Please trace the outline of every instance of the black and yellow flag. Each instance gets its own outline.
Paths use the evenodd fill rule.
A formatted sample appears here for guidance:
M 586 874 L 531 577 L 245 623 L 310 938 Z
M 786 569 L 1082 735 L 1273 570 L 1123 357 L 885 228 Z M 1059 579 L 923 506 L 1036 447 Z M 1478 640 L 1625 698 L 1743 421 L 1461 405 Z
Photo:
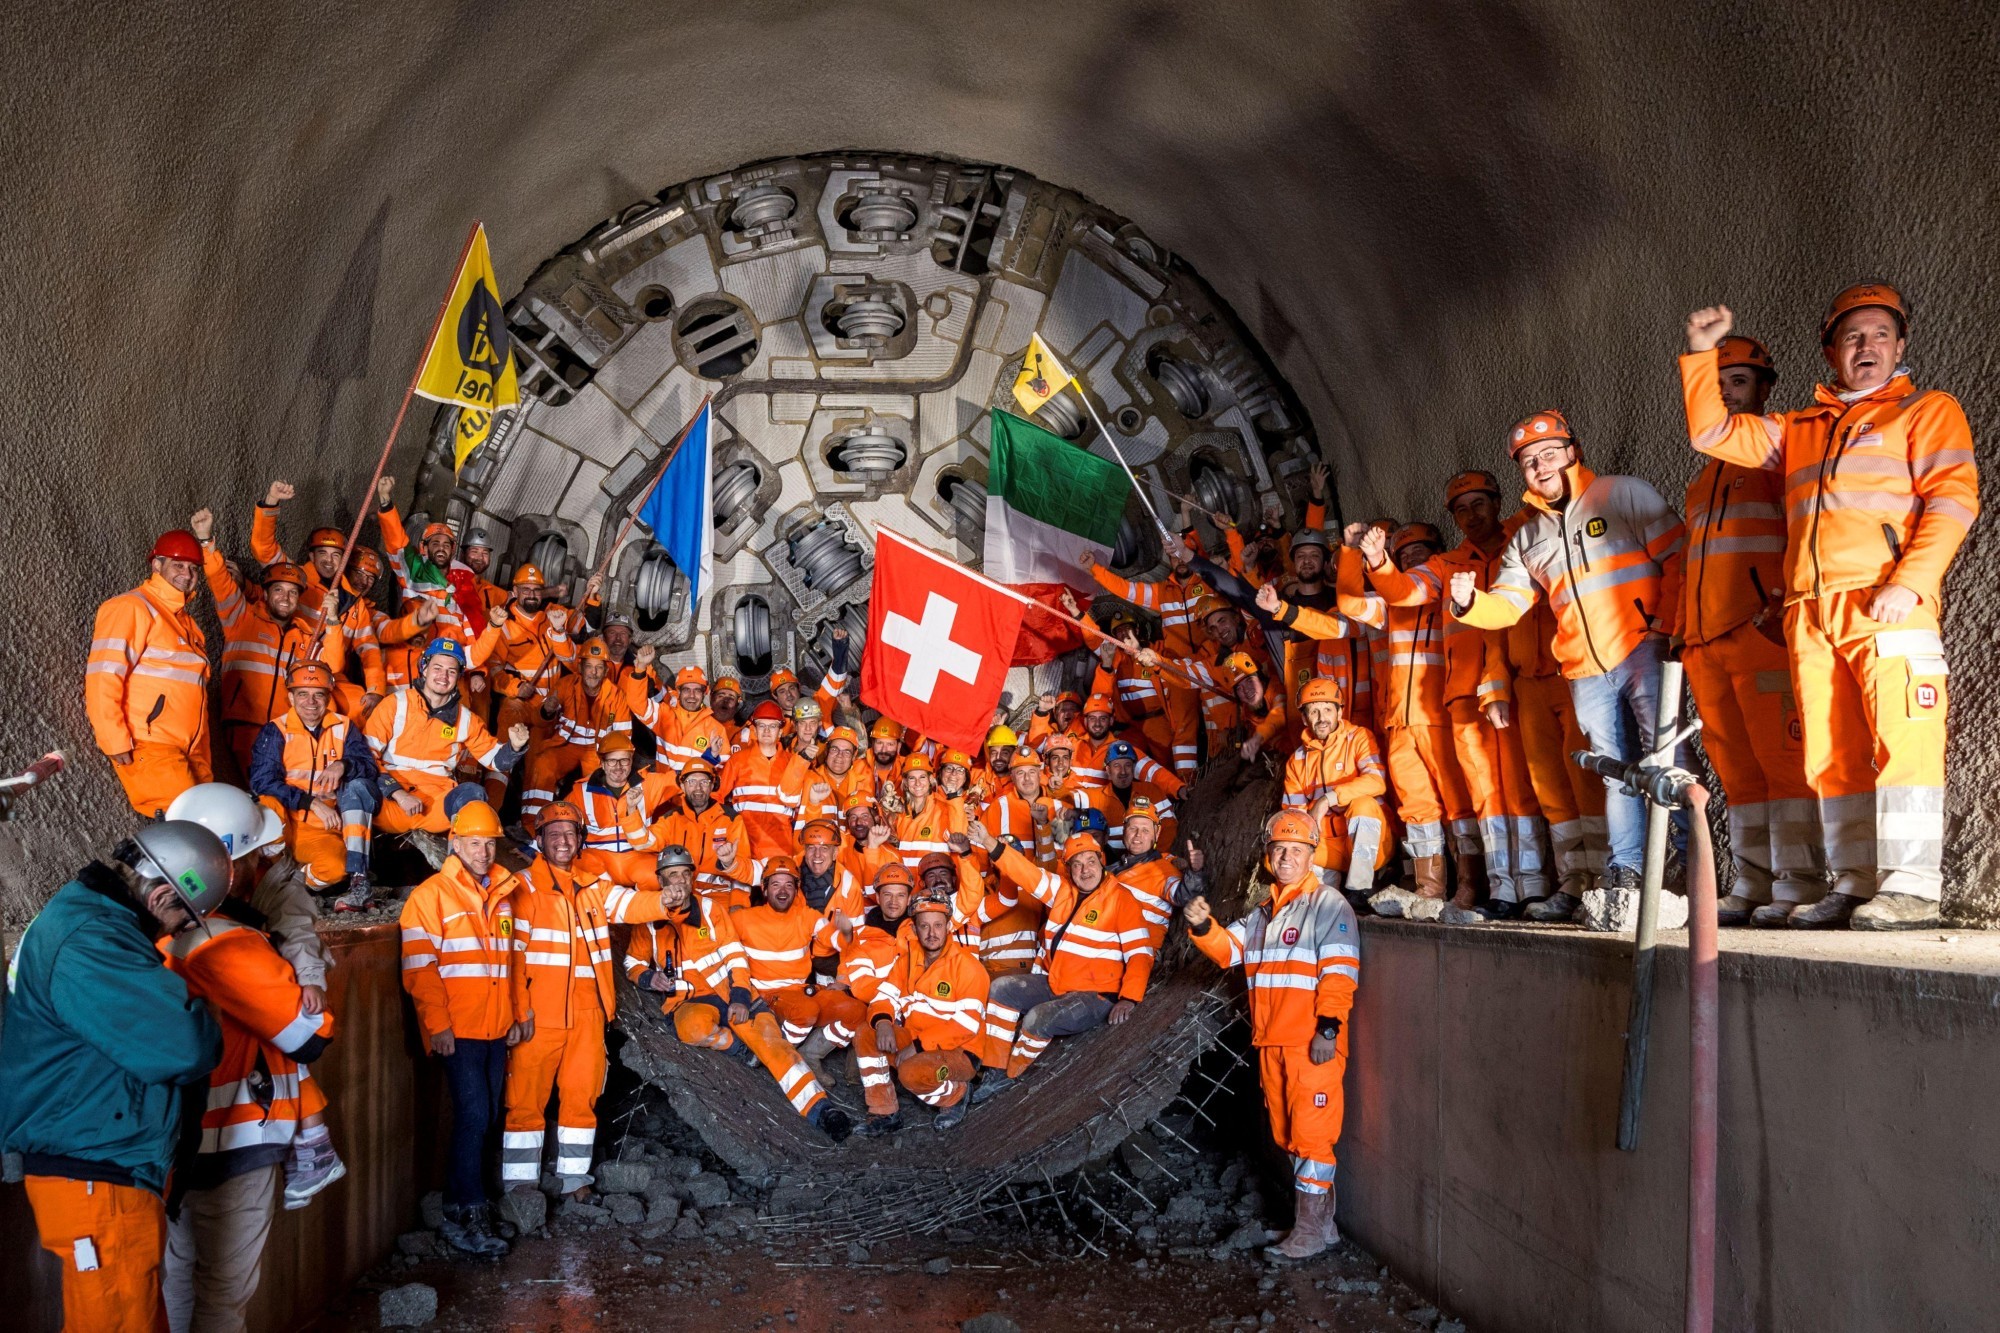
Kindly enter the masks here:
M 1025 414 L 1032 415 L 1075 379 L 1073 374 L 1062 365 L 1038 333 L 1033 335 L 1013 391 Z
M 461 469 L 469 454 L 492 435 L 499 411 L 519 408 L 519 388 L 509 338 L 484 228 L 477 225 L 463 255 L 442 317 L 424 359 L 415 390 L 422 397 L 459 406 L 454 443 L 454 471 Z

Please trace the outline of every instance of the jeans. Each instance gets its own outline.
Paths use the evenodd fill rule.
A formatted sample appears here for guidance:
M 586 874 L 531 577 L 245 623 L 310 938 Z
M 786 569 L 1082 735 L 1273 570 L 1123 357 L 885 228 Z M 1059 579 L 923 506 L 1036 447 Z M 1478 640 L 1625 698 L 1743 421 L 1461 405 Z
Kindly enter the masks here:
M 470 1039 L 458 1037 L 453 1054 L 442 1058 L 454 1113 L 444 1200 L 448 1206 L 478 1206 L 486 1202 L 485 1168 L 491 1143 L 502 1122 L 507 1046 L 504 1039 Z
M 1653 749 L 1659 702 L 1660 667 L 1664 659 L 1665 640 L 1655 635 L 1643 639 L 1616 667 L 1601 675 L 1569 681 L 1577 720 L 1594 752 L 1630 763 Z M 1607 778 L 1606 821 L 1610 851 L 1608 865 L 1639 873 L 1643 865 L 1647 802 Z M 1684 850 L 1688 819 L 1685 809 L 1674 811 L 1671 839 L 1673 846 Z M 1677 747 L 1670 761 L 1685 768 L 1685 747 Z

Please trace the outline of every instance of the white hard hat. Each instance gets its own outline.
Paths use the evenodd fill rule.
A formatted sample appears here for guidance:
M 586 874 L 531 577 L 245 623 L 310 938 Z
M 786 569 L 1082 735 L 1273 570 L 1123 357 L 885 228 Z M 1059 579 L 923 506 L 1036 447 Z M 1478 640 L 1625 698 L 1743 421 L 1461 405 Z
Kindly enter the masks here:
M 206 827 L 218 837 L 234 861 L 282 839 L 284 832 L 284 821 L 278 814 L 239 788 L 221 783 L 203 783 L 190 788 L 174 800 L 165 812 L 165 819 L 189 821 Z

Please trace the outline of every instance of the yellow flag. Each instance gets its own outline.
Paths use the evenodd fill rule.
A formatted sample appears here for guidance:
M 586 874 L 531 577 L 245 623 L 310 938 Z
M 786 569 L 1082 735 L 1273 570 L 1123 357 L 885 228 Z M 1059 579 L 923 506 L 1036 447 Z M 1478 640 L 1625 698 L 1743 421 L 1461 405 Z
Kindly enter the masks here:
M 460 408 L 454 438 L 454 471 L 461 469 L 469 454 L 492 435 L 498 412 L 519 406 L 519 390 L 510 341 L 484 228 L 477 226 L 459 266 L 445 310 L 425 357 L 415 393 L 432 400 L 455 404 Z
M 1013 387 L 1015 397 L 1027 414 L 1032 415 L 1075 379 L 1072 373 L 1062 365 L 1038 334 L 1033 334 L 1023 367 Z

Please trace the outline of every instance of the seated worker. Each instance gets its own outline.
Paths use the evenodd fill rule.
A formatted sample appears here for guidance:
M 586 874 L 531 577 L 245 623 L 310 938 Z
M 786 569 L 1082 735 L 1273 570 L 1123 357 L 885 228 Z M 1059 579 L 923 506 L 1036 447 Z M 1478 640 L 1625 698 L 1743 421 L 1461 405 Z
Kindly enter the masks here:
M 1132 894 L 1144 915 L 1155 957 L 1164 940 L 1168 923 L 1182 893 L 1181 868 L 1162 850 L 1171 836 L 1172 815 L 1157 812 L 1151 796 L 1135 793 L 1124 815 L 1122 855 L 1112 863 L 1110 874 Z
M 704 897 L 718 899 L 721 909 L 749 905 L 749 890 L 755 870 L 749 842 L 740 820 L 730 815 L 714 797 L 717 773 L 707 759 L 689 759 L 681 773 L 679 798 L 670 803 L 659 822 L 658 835 L 665 844 L 680 844 L 695 857 L 694 891 Z
M 871 889 L 872 905 L 845 927 L 838 927 L 840 948 L 837 978 L 854 998 L 865 1005 L 872 1001 L 882 980 L 889 974 L 898 953 L 916 884 L 909 871 L 896 862 L 883 867 Z
M 1287 736 L 1288 715 L 1282 690 L 1275 686 L 1263 666 L 1251 653 L 1239 650 L 1228 654 L 1214 667 L 1195 657 L 1168 664 L 1183 672 L 1205 691 L 1203 704 L 1218 692 L 1232 702 L 1238 750 L 1245 763 L 1255 759 L 1263 750 Z M 1134 640 L 1131 649 L 1144 664 L 1157 666 L 1161 661 L 1153 649 L 1139 647 Z
M 348 881 L 348 889 L 334 903 L 336 911 L 364 911 L 370 901 L 369 860 L 373 821 L 381 799 L 375 755 L 358 724 L 331 709 L 337 687 L 332 670 L 319 661 L 296 664 L 287 675 L 291 709 L 261 729 L 252 748 L 247 785 L 251 793 L 277 809 L 284 822 L 284 847 L 301 864 L 307 885 L 315 892 L 327 892 Z
M 752 892 L 751 905 L 731 911 L 731 925 L 745 952 L 751 992 L 778 1016 L 785 1038 L 798 1046 L 801 1057 L 816 1068 L 818 1059 L 851 1041 L 865 1014 L 865 1008 L 842 990 L 817 982 L 815 957 L 826 959 L 826 976 L 837 968 L 833 926 L 799 899 L 800 876 L 796 861 L 786 854 L 765 861 L 760 885 Z
M 969 1107 L 968 1090 L 976 1067 L 974 1056 L 984 1032 L 989 979 L 975 954 L 952 938 L 953 905 L 948 897 L 926 893 L 915 902 L 908 938 L 897 951 L 894 965 L 875 993 L 866 1024 L 856 1036 L 856 1055 L 870 1118 L 856 1131 L 870 1138 L 894 1133 L 902 1124 L 893 1078 L 924 1102 L 939 1109 L 934 1127 L 942 1133 L 961 1124 Z
M 995 858 L 1005 902 L 1012 888 L 1023 891 L 1047 907 L 1034 971 L 996 978 L 989 993 L 987 1033 L 980 1056 L 984 1067 L 971 1094 L 976 1105 L 1015 1083 L 1054 1038 L 1078 1035 L 1102 1024 L 1122 1025 L 1143 998 L 1154 960 L 1148 924 L 1138 902 L 1126 888 L 1106 873 L 1101 846 L 1089 835 L 1073 835 L 1062 849 L 1062 872 L 1044 870 L 1012 847 L 1004 848 L 984 825 L 973 825 L 968 840 Z
M 1161 846 L 1171 845 L 1177 826 L 1172 800 L 1168 793 L 1155 783 L 1138 779 L 1135 774 L 1140 757 L 1132 744 L 1117 740 L 1108 749 L 1106 756 L 1107 784 L 1089 792 L 1090 804 L 1104 814 L 1108 826 L 1111 849 L 1116 853 L 1124 850 L 1123 822 L 1133 801 L 1143 799 L 1147 802 L 1156 826 L 1154 841 Z
M 1113 734 L 1113 702 L 1108 694 L 1094 692 L 1084 704 L 1081 713 L 1081 735 L 1072 735 L 1075 742 L 1072 764 L 1079 786 L 1087 789 L 1100 788 L 1109 784 L 1108 755 L 1112 747 L 1121 745 L 1131 754 L 1136 776 L 1171 796 L 1181 791 L 1182 780 L 1152 757 L 1142 753 L 1129 742 L 1120 740 Z M 1118 641 L 1108 640 L 1102 646 L 1109 650 L 1123 650 Z M 1136 664 L 1146 670 L 1158 670 L 1157 663 L 1151 666 Z
M 801 1116 L 836 1142 L 846 1139 L 852 1125 L 844 1111 L 827 1100 L 817 1079 L 784 1036 L 773 1012 L 752 996 L 744 952 L 731 927 L 729 911 L 719 902 L 691 893 L 695 863 L 689 848 L 676 844 L 661 850 L 656 867 L 665 916 L 660 922 L 633 930 L 625 959 L 628 975 L 642 993 L 661 995 L 661 1012 L 672 1017 L 677 1037 L 686 1044 L 747 1055 L 749 1064 L 761 1064 L 775 1079 L 783 1095 Z
M 1314 858 L 1324 884 L 1364 896 L 1373 890 L 1375 875 L 1388 863 L 1395 843 L 1380 799 L 1387 790 L 1385 772 L 1371 733 L 1344 720 L 1340 686 L 1330 678 L 1316 677 L 1306 682 L 1300 693 L 1307 732 L 1286 764 L 1284 806 L 1304 811 L 1320 831 Z
M 562 801 L 582 812 L 584 823 L 584 848 L 578 859 L 579 872 L 589 875 L 603 874 L 615 884 L 650 891 L 658 888 L 654 867 L 658 852 L 667 842 L 659 827 L 659 812 L 679 790 L 671 770 L 655 769 L 634 777 L 635 750 L 629 732 L 611 731 L 602 735 L 597 742 L 598 764 L 596 772 L 572 785 Z
M 801 895 L 811 910 L 824 916 L 838 929 L 849 929 L 871 905 L 870 888 L 838 861 L 841 837 L 838 825 L 829 819 L 814 819 L 805 823 L 798 832 Z
M 929 854 L 949 851 L 951 834 L 965 832 L 964 812 L 935 790 L 935 773 L 932 761 L 920 752 L 907 757 L 902 764 L 902 812 L 895 818 L 893 842 L 904 865 L 913 869 Z
M 1298 810 L 1282 810 L 1266 824 L 1266 869 L 1274 882 L 1271 897 L 1229 927 L 1217 929 L 1205 897 L 1194 897 L 1183 908 L 1188 934 L 1194 945 L 1222 968 L 1245 968 L 1254 1045 L 1259 1051 L 1261 1081 L 1275 1141 L 1293 1160 L 1296 1214 L 1293 1230 L 1271 1252 L 1291 1259 L 1311 1257 L 1339 1241 L 1334 1215 L 1335 1145 L 1342 1129 L 1344 1069 L 1350 1042 L 1348 1024 L 1359 975 L 1358 928 L 1351 908 L 1341 895 L 1321 883 L 1312 869 L 1320 826 Z
M 444 797 L 456 786 L 456 770 L 467 755 L 496 775 L 508 774 L 520 760 L 530 741 L 529 727 L 517 722 L 509 728 L 505 745 L 497 741 L 464 703 L 458 686 L 465 661 L 464 650 L 454 639 L 434 638 L 425 648 L 417 685 L 395 689 L 369 717 L 364 731 L 379 763 L 379 785 L 385 799 L 376 817 L 377 830 L 386 835 L 410 834 L 432 863 L 442 865 L 443 855 L 437 836 L 448 832 L 451 823 L 442 807 Z

